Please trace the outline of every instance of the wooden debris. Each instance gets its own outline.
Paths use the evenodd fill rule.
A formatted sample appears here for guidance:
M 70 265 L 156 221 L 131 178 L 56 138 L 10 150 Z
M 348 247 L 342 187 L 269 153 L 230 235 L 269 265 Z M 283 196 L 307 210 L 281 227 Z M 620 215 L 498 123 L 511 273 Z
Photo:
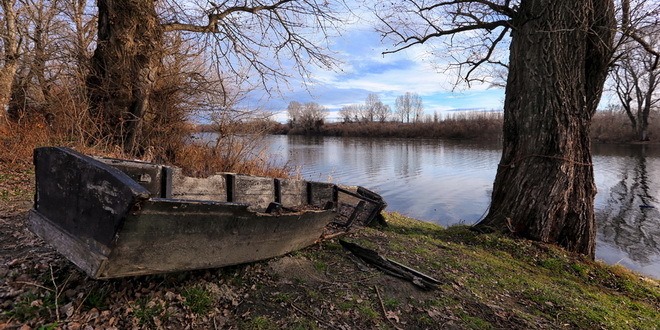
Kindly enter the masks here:
M 435 289 L 440 282 L 432 277 L 414 269 L 382 256 L 377 253 L 377 252 L 343 240 L 339 240 L 341 245 L 355 255 L 364 261 L 374 266 L 388 274 L 409 281 L 418 287 L 425 290 L 430 290 Z

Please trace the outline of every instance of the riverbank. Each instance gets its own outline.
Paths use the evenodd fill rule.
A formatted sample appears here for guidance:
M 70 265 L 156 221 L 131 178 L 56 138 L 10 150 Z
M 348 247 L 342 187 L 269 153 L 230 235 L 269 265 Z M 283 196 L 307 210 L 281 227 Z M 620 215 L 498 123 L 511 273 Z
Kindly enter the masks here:
M 255 329 L 296 328 L 535 328 L 652 328 L 660 323 L 660 282 L 633 273 L 623 268 L 590 261 L 552 246 L 496 235 L 477 235 L 463 226 L 444 228 L 391 213 L 385 214 L 389 227 L 369 228 L 343 237 L 432 276 L 441 282 L 436 290 L 422 291 L 411 284 L 359 263 L 333 239 L 285 256 L 261 262 L 218 269 L 101 281 L 91 280 L 25 228 L 26 212 L 30 207 L 33 191 L 33 174 L 30 167 L 8 169 L 0 163 L 0 308 L 0 329 L 31 327 L 77 329 L 88 325 L 100 328 L 178 328 L 191 327 Z
M 502 130 L 503 120 L 502 113 L 480 112 L 450 116 L 441 120 L 414 123 L 386 122 L 325 123 L 317 128 L 308 130 L 283 124 L 272 124 L 270 130 L 272 134 L 310 135 L 353 137 L 422 138 L 427 139 L 441 139 L 491 141 L 496 141 L 502 139 Z M 598 111 L 592 120 L 591 133 L 592 143 L 638 143 L 632 131 L 630 121 L 624 113 L 609 111 Z M 651 141 L 655 141 L 654 129 L 660 127 L 660 119 L 656 116 L 649 119 L 649 134 Z

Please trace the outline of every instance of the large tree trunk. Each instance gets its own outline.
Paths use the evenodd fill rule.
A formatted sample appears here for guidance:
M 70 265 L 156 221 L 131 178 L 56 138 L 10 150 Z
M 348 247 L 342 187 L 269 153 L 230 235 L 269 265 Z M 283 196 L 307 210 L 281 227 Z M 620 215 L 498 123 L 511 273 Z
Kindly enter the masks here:
M 159 23 L 152 0 L 98 0 L 98 34 L 97 47 L 94 53 L 88 85 L 92 113 L 102 120 L 104 127 L 104 135 L 112 138 L 112 142 L 121 145 L 128 153 L 140 153 L 145 146 L 141 144 L 141 133 L 145 115 L 149 110 L 149 100 L 161 66 L 163 29 Z
M 595 225 L 593 203 L 596 192 L 591 161 L 589 134 L 591 119 L 600 98 L 610 57 L 614 29 L 613 0 L 523 0 L 515 18 L 510 49 L 509 74 L 506 89 L 502 156 L 494 184 L 491 207 L 488 216 L 475 227 L 480 230 L 508 231 L 526 238 L 561 245 L 568 249 L 593 257 L 595 246 Z

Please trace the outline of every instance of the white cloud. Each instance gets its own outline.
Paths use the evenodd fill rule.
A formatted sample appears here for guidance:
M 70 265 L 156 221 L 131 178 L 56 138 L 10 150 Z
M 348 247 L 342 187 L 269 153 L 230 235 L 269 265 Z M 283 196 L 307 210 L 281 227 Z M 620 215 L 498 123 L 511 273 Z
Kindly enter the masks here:
M 461 86 L 452 94 L 458 73 L 455 69 L 441 71 L 450 63 L 431 53 L 432 50 L 438 53 L 438 47 L 434 50 L 426 47 L 412 47 L 400 52 L 383 56 L 381 53 L 392 46 L 381 43 L 381 39 L 371 26 L 367 17 L 370 12 L 364 12 L 363 17 L 350 24 L 343 35 L 331 41 L 332 48 L 344 62 L 341 72 L 333 72 L 316 68 L 312 69 L 314 83 L 309 87 L 309 92 L 299 84 L 291 83 L 292 90 L 282 96 L 270 99 L 266 107 L 275 110 L 285 109 L 289 101 L 308 102 L 316 102 L 334 111 L 347 104 L 362 103 L 369 93 L 377 93 L 383 102 L 393 107 L 396 96 L 409 92 L 416 92 L 423 97 L 427 111 L 443 111 L 460 108 L 501 108 L 503 91 L 499 90 L 489 90 L 487 84 L 474 84 L 468 88 Z M 278 111 L 275 115 L 277 121 L 286 121 L 286 112 Z M 337 117 L 336 112 L 328 117 Z

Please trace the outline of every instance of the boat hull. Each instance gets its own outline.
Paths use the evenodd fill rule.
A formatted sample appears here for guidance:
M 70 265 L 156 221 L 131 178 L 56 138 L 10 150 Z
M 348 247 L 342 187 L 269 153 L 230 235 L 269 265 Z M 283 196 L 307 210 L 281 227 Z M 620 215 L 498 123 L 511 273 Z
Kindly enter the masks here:
M 256 261 L 282 255 L 309 246 L 326 237 L 364 226 L 373 220 L 385 206 L 380 196 L 361 187 L 347 187 L 325 183 L 277 179 L 226 173 L 200 178 L 185 176 L 180 169 L 155 164 L 113 159 L 99 159 L 86 156 L 65 148 L 48 147 L 35 149 L 35 164 L 37 179 L 35 205 L 29 216 L 29 228 L 93 278 L 101 279 L 220 267 Z

